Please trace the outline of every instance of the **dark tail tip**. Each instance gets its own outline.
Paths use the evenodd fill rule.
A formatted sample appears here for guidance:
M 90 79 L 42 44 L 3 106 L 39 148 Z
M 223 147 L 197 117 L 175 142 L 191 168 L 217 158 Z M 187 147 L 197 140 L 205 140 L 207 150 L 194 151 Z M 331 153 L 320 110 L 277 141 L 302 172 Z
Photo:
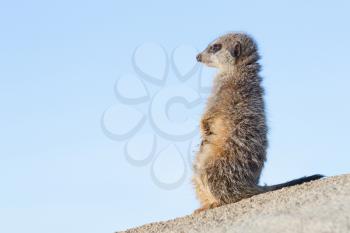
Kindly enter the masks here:
M 314 174 L 316 175 L 302 177 L 285 183 L 283 184 L 286 185 L 282 187 L 287 187 L 296 185 L 312 181 L 320 179 L 324 177 L 325 176 L 318 174 Z M 282 183 L 281 185 L 283 185 Z
M 310 181 L 317 180 L 322 178 L 326 176 L 319 174 L 315 174 L 315 175 L 304 177 L 302 178 L 308 178 L 309 180 Z
M 315 174 L 315 175 L 303 177 L 290 181 L 280 184 L 269 186 L 269 190 L 275 190 L 280 189 L 286 187 L 290 187 L 296 185 L 302 184 L 308 182 L 320 179 L 326 176 L 318 174 Z

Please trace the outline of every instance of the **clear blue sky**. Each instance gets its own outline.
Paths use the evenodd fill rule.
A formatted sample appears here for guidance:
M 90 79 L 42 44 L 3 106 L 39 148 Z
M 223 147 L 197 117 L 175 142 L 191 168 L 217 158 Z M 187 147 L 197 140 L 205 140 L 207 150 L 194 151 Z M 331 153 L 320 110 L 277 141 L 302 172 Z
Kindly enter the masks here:
M 112 140 L 105 135 L 100 124 L 102 113 L 117 102 L 113 89 L 116 79 L 122 74 L 135 72 L 132 63 L 132 53 L 137 46 L 146 42 L 154 42 L 163 46 L 169 54 L 176 46 L 187 44 L 201 50 L 217 36 L 228 31 L 245 31 L 253 35 L 258 42 L 262 58 L 264 83 L 269 126 L 269 141 L 268 160 L 261 179 L 262 183 L 272 184 L 294 178 L 315 173 L 334 175 L 350 172 L 349 136 L 350 128 L 350 74 L 350 43 L 350 3 L 346 1 L 217 1 L 209 3 L 202 1 L 69 1 L 0 1 L 0 232 L 67 233 L 113 232 L 149 222 L 168 219 L 191 213 L 198 205 L 190 185 L 190 173 L 185 177 L 185 181 L 175 189 L 165 190 L 156 185 L 150 172 L 151 164 L 138 167 L 129 163 L 123 154 L 123 142 Z M 173 158 L 170 152 L 165 162 Z M 132 88 L 123 90 L 132 92 Z

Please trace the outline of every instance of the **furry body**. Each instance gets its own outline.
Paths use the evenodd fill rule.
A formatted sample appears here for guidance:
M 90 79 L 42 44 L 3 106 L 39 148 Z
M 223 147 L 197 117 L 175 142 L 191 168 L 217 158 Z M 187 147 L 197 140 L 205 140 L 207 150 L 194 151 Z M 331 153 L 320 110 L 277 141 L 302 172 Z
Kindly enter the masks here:
M 219 38 L 211 44 L 201 53 L 197 56 L 198 60 L 210 66 L 218 68 L 218 72 L 215 78 L 211 95 L 208 99 L 206 108 L 200 123 L 202 141 L 193 166 L 194 170 L 193 182 L 201 207 L 199 211 L 238 201 L 260 193 L 292 185 L 292 183 L 288 183 L 274 186 L 258 186 L 259 180 L 266 158 L 267 140 L 267 129 L 263 96 L 264 92 L 259 74 L 260 67 L 258 63 L 259 57 L 256 44 L 250 36 L 242 33 L 230 33 Z M 322 176 L 300 178 L 296 183 L 300 183 L 319 178 Z

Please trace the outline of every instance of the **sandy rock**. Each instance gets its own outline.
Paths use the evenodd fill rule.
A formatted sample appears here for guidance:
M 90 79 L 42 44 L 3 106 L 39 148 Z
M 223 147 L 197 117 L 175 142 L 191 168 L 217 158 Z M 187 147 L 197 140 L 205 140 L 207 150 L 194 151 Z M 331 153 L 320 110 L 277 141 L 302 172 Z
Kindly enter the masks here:
M 203 212 L 199 214 L 187 216 L 163 222 L 152 223 L 125 231 L 127 233 L 166 233 L 170 232 L 189 233 L 236 233 L 240 232 L 249 233 L 256 233 L 260 232 L 273 233 L 327 233 L 350 232 L 350 174 L 345 175 L 325 178 L 324 179 L 263 194 L 231 204 Z

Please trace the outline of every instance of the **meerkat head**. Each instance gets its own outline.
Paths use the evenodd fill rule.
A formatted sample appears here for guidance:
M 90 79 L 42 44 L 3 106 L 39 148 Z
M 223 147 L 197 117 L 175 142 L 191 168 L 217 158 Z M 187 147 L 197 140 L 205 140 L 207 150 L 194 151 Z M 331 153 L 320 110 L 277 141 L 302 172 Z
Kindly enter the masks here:
M 243 33 L 230 33 L 220 37 L 210 44 L 208 46 L 206 49 L 197 55 L 197 61 L 205 64 L 210 67 L 220 68 L 221 70 L 226 69 L 231 69 L 240 64 L 251 64 L 257 61 L 259 58 L 257 51 L 257 46 L 253 39 L 249 36 Z

